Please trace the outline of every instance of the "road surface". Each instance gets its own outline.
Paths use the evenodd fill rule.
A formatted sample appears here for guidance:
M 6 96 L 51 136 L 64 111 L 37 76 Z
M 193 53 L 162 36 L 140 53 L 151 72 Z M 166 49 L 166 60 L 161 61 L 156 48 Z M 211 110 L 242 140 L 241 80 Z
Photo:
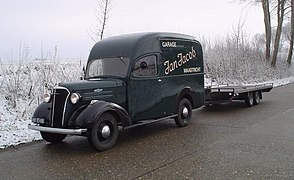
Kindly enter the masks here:
M 103 152 L 97 152 L 88 145 L 86 138 L 80 137 L 68 137 L 63 143 L 54 145 L 43 141 L 22 145 L 0 151 L 0 179 L 133 179 L 294 179 L 294 84 L 273 89 L 270 93 L 264 94 L 264 98 L 260 104 L 248 109 L 242 101 L 207 109 L 202 107 L 193 113 L 193 120 L 189 126 L 182 128 L 177 128 L 173 121 L 169 120 L 136 128 L 121 132 L 117 144 L 110 150 Z

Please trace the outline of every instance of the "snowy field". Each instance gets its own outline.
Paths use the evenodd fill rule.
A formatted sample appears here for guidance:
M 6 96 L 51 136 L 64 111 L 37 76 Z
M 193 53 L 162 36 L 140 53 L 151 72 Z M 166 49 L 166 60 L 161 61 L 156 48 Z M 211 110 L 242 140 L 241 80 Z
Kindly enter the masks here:
M 31 121 L 30 116 L 32 115 L 30 114 L 24 116 L 19 113 L 28 112 L 33 112 L 33 109 L 27 109 L 26 111 L 20 112 L 12 109 L 8 107 L 10 107 L 5 100 L 1 100 L 3 101 L 0 101 L 0 149 L 20 144 L 34 141 L 41 140 L 41 136 L 40 136 L 39 132 L 31 130 L 28 129 L 28 125 Z M 290 78 L 286 78 L 278 80 L 264 82 L 267 83 L 273 83 L 275 88 L 276 87 L 284 85 L 291 83 L 294 83 L 294 77 Z M 210 81 L 206 81 L 206 85 L 210 85 L 211 83 Z M 19 109 L 24 108 L 28 108 L 26 107 L 22 107 Z
M 0 99 L 0 149 L 19 144 L 41 139 L 41 137 L 37 131 L 32 131 L 28 129 L 28 124 L 30 123 L 32 114 L 37 106 L 42 102 L 42 97 L 45 91 L 55 86 L 57 83 L 67 81 L 74 81 L 79 79 L 82 74 L 82 68 L 86 61 L 78 60 L 71 60 L 69 61 L 60 61 L 57 63 L 53 61 L 22 61 L 12 62 L 4 64 L 0 63 L 0 92 L 1 90 Z

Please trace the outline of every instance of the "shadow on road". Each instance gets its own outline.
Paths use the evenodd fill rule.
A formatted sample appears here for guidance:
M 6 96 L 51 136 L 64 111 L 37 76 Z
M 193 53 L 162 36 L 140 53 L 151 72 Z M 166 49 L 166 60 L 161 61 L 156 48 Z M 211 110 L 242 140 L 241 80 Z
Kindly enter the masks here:
M 177 130 L 179 128 L 175 125 L 173 120 L 169 119 L 164 121 L 151 124 L 145 125 L 130 129 L 126 130 L 120 130 L 118 140 L 114 147 L 106 152 L 111 151 L 127 151 L 128 147 L 137 143 L 137 144 L 144 141 L 148 141 L 148 139 L 160 136 Z M 44 153 L 49 154 L 59 154 L 58 157 L 62 154 L 80 154 L 78 153 L 88 154 L 97 153 L 97 151 L 89 145 L 86 137 L 68 136 L 63 142 L 57 143 L 51 143 L 43 141 L 44 148 L 43 149 Z

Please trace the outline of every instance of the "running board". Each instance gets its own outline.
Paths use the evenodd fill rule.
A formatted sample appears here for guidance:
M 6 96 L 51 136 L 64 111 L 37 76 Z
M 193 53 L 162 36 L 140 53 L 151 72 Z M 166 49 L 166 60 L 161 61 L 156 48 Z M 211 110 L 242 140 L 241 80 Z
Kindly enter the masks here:
M 141 121 L 137 121 L 136 124 L 135 124 L 121 128 L 124 130 L 126 130 L 140 126 L 141 126 L 154 123 L 165 120 L 176 117 L 178 115 L 177 114 L 169 116 L 154 120 L 147 120 Z

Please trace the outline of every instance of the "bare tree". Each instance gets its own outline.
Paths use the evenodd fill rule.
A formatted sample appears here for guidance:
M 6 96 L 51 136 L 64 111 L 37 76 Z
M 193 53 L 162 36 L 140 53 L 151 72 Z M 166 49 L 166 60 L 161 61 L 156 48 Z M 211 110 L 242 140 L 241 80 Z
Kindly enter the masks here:
M 106 26 L 110 17 L 111 5 L 112 0 L 98 0 L 98 5 L 96 9 L 96 17 L 98 24 L 91 28 L 91 33 L 89 34 L 91 39 L 96 42 L 103 39 Z
M 26 68 L 22 63 L 28 60 L 30 56 L 29 51 L 29 47 L 24 43 L 20 42 L 17 57 L 14 56 L 13 51 L 10 56 L 11 60 L 12 60 L 10 64 L 4 65 L 2 61 L 0 63 L 0 73 L 3 77 L 3 82 L 2 86 L 4 84 L 5 88 L 4 88 L 6 92 L 3 93 L 11 106 L 14 108 L 17 106 L 17 101 L 19 97 L 25 94 L 28 95 L 27 93 L 21 93 L 21 89 L 23 81 L 22 73 L 24 72 Z
M 277 22 L 278 20 L 277 30 L 275 36 L 274 46 L 272 59 L 271 64 L 272 67 L 276 67 L 276 63 L 279 49 L 281 35 L 282 31 L 283 21 L 285 13 L 285 4 L 286 0 L 278 0 L 277 9 Z
M 266 41 L 265 57 L 268 61 L 270 60 L 271 52 L 271 38 L 272 36 L 271 21 L 269 0 L 261 0 L 263 10 L 264 18 L 265 34 Z
M 243 21 L 240 19 L 239 19 L 238 23 L 234 28 L 233 26 L 232 39 L 236 41 L 237 49 L 241 48 L 242 46 L 243 44 L 244 46 L 245 41 L 244 43 L 245 39 L 245 33 L 243 29 L 244 29 L 245 21 Z
M 272 35 L 271 18 L 271 12 L 270 8 L 271 0 L 239 0 L 240 2 L 245 3 L 256 5 L 257 4 L 261 4 L 262 6 L 263 13 L 264 17 L 265 37 L 265 59 L 269 61 L 270 61 L 271 53 L 271 47 Z
M 294 37 L 294 0 L 291 0 L 290 4 L 291 10 L 291 15 L 290 22 L 291 20 L 290 25 L 291 23 L 290 28 L 291 26 L 290 30 L 291 28 L 290 33 L 290 37 L 289 50 L 287 60 L 288 65 L 290 66 L 291 64 L 293 53 Z

